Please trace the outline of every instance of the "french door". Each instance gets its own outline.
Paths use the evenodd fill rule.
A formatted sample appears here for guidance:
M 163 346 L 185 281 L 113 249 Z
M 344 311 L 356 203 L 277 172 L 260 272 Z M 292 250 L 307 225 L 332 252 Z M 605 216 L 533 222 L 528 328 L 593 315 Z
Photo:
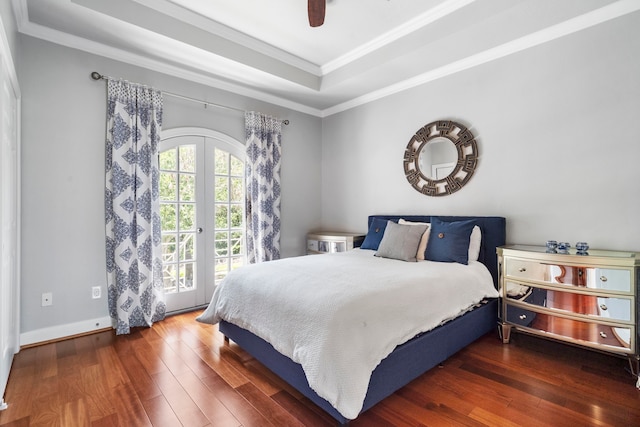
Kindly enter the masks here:
M 244 238 L 244 148 L 241 143 L 225 135 L 210 131 L 173 130 L 164 132 L 159 154 L 160 176 L 160 209 L 162 232 L 163 282 L 168 313 L 200 306 L 209 302 L 217 283 L 221 281 L 231 269 L 241 266 L 245 261 Z

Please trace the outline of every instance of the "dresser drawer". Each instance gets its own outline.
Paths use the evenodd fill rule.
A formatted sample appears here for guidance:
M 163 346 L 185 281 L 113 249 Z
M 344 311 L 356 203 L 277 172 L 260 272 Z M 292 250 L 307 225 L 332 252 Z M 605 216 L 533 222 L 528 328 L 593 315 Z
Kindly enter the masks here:
M 551 335 L 559 339 L 593 347 L 607 349 L 611 351 L 627 353 L 633 353 L 631 340 L 634 327 L 617 327 L 565 318 L 560 316 L 526 310 L 506 303 L 505 307 L 507 323 L 515 324 L 518 328 L 540 334 Z
M 521 284 L 507 281 L 507 290 L 514 289 L 521 290 L 520 294 L 507 291 L 507 298 L 516 301 L 539 307 L 543 307 L 565 313 L 572 313 L 610 320 L 619 321 L 632 322 L 632 312 L 633 301 L 629 298 L 623 298 L 582 294 L 557 290 L 530 287 L 525 293 L 521 293 L 528 288 Z
M 632 286 L 631 271 L 626 269 L 602 268 L 595 267 L 575 266 L 539 262 L 527 260 L 507 258 L 505 262 L 505 274 L 509 277 L 533 281 L 550 283 L 578 287 L 626 292 L 632 293 Z

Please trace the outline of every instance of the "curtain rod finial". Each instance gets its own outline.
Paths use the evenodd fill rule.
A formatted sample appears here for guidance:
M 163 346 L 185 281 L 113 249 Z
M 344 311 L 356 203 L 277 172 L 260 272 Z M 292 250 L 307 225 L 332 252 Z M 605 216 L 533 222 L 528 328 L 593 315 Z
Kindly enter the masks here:
M 103 78 L 103 77 L 100 73 L 93 71 L 90 75 L 93 80 L 99 80 Z
M 286 119 L 281 122 L 285 125 L 289 125 L 289 123 L 290 123 L 288 119 Z

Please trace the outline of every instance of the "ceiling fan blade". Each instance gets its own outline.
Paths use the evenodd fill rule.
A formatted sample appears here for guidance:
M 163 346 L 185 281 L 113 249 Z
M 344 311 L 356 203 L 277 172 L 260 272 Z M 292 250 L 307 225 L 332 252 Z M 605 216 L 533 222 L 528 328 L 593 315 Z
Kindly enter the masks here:
M 317 27 L 321 26 L 324 22 L 326 4 L 326 0 L 308 0 L 308 13 L 309 23 L 311 27 Z

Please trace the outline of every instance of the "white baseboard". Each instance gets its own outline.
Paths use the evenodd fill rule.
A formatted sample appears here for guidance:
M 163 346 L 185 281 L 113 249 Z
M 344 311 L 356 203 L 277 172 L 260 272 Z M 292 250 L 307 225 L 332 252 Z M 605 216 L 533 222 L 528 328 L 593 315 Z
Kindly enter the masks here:
M 111 317 L 106 317 L 91 319 L 79 322 L 54 326 L 26 332 L 20 335 L 20 345 L 23 346 L 54 340 L 90 332 L 101 329 L 107 328 L 113 326 Z

